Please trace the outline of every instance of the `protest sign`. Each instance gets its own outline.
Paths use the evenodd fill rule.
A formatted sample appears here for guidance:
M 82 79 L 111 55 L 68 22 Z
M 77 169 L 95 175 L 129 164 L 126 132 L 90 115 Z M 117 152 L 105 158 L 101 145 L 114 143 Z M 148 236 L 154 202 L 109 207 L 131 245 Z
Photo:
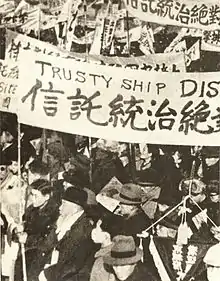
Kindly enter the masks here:
M 89 63 L 75 62 L 71 65 L 68 60 L 64 59 L 32 54 L 31 58 L 26 55 L 20 62 L 19 97 L 18 105 L 19 109 L 18 115 L 20 123 L 76 134 L 114 140 L 130 142 L 139 142 L 193 145 L 219 145 L 220 127 L 219 128 L 220 108 L 219 100 L 220 92 L 220 86 L 219 73 L 162 73 L 150 72 L 147 76 L 145 71 L 118 68 L 114 68 Z
M 19 73 L 18 66 L 9 63 L 8 65 L 7 61 L 0 60 L 0 111 L 15 113 L 17 112 L 17 94 L 16 94 L 18 83 Z
M 218 52 L 220 52 L 220 30 L 216 30 L 214 31 L 205 31 L 203 34 L 201 46 L 201 49 L 205 51 Z
M 173 25 L 186 27 L 199 28 L 205 30 L 211 30 L 220 29 L 219 22 L 220 24 L 220 5 L 219 1 L 215 0 L 209 1 L 202 0 L 198 1 L 186 0 L 172 0 L 168 1 L 154 0 L 144 1 L 146 0 L 126 0 L 125 4 L 129 12 L 134 16 L 139 18 L 144 21 L 150 22 L 154 22 L 159 24 L 168 25 Z

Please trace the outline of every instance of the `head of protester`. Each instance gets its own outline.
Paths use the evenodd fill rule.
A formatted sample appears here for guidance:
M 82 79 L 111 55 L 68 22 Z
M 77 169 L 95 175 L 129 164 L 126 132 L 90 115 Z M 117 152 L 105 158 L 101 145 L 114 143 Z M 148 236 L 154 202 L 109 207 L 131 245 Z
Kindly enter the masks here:
M 49 169 L 48 165 L 43 162 L 39 159 L 35 159 L 29 164 L 28 175 L 28 183 L 31 184 L 36 181 L 40 179 L 45 180 L 49 180 L 50 178 Z
M 193 205 L 197 204 L 201 204 L 203 202 L 207 199 L 206 190 L 206 184 L 202 181 L 200 179 L 194 178 L 193 179 L 189 179 L 183 180 L 180 182 L 179 188 L 183 195 L 184 196 L 186 196 L 190 194 L 190 203 Z
M 220 241 L 219 243 L 211 247 L 207 252 L 203 260 L 206 266 L 207 270 L 207 277 L 208 281 L 219 281 L 220 273 L 220 261 L 219 257 L 220 247 Z
M 117 199 L 119 200 L 119 213 L 123 216 L 127 217 L 131 217 L 139 212 L 141 204 L 144 202 L 142 200 L 143 196 L 143 192 L 140 185 L 129 183 L 128 184 L 124 184 L 121 188 L 119 195 Z
M 104 261 L 107 265 L 111 266 L 115 275 L 117 279 L 121 281 L 130 280 L 129 278 L 134 274 L 136 278 L 131 280 L 138 280 L 136 276 L 141 275 L 141 270 L 139 267 L 139 262 L 140 262 L 143 255 L 142 251 L 137 247 L 136 246 L 133 237 L 130 236 L 118 235 L 113 238 L 111 251 L 104 257 Z
M 207 185 L 207 192 L 209 197 L 211 201 L 211 202 L 215 203 L 219 203 L 220 201 L 220 181 L 218 180 L 210 180 L 208 184 Z

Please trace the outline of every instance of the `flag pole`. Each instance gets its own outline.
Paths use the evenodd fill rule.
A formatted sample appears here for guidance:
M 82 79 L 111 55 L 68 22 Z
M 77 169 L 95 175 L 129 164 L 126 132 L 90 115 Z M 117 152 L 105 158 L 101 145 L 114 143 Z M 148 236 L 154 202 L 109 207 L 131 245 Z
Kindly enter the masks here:
M 68 4 L 68 9 L 67 14 L 68 12 L 66 23 L 65 35 L 64 40 L 64 44 L 66 50 L 67 38 L 68 30 L 69 26 L 70 18 L 71 15 L 69 14 L 71 13 L 72 1 L 69 1 Z
M 23 201 L 22 194 L 21 177 L 21 125 L 19 121 L 18 122 L 18 180 L 19 188 L 21 196 L 20 205 L 19 216 L 20 224 L 23 225 Z M 21 248 L 22 262 L 23 280 L 23 281 L 27 281 L 26 263 L 25 250 L 24 244 L 22 243 L 20 243 Z
M 40 4 L 41 6 L 41 2 L 40 0 L 39 8 L 38 21 L 38 31 L 37 32 L 38 40 L 40 40 L 40 28 L 41 14 L 41 9 Z
M 86 54 L 86 62 L 89 62 L 89 52 L 88 47 L 87 34 L 88 36 L 87 31 L 87 11 L 86 0 L 84 0 L 83 4 L 84 14 L 84 24 L 85 38 L 86 52 L 85 56 Z
M 129 15 L 127 10 L 126 13 L 126 18 L 127 32 L 127 38 L 128 52 L 129 58 L 130 56 L 130 42 L 129 27 Z

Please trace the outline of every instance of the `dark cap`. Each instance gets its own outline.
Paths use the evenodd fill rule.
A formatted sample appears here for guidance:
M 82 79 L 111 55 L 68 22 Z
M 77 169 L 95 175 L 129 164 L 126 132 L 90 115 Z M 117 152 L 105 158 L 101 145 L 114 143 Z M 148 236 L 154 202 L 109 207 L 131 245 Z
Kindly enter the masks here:
M 69 187 L 63 195 L 62 199 L 76 204 L 83 207 L 86 205 L 88 196 L 86 191 L 83 190 L 76 187 Z

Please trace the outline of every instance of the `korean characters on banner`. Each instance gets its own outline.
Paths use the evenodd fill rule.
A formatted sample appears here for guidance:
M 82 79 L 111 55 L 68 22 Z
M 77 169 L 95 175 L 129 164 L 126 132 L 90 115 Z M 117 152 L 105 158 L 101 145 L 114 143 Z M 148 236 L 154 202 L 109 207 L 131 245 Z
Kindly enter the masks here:
M 28 57 L 26 54 L 25 59 L 21 59 L 20 67 L 20 76 L 18 92 L 19 96 L 18 104 L 19 110 L 18 114 L 20 123 L 71 133 L 101 138 L 130 142 L 142 142 L 172 144 L 179 143 L 185 145 L 219 145 L 220 129 L 220 73 L 159 73 L 151 72 L 146 76 L 146 71 L 115 68 L 105 66 L 95 65 L 89 63 L 77 62 L 70 64 L 68 60 L 39 55 Z
M 7 61 L 0 60 L 0 111 L 3 111 L 12 113 L 16 113 L 17 111 L 17 92 L 19 73 L 18 66 L 14 64 L 8 63 L 7 62 Z
M 171 0 L 167 1 L 161 0 L 125 0 L 126 7 L 130 13 L 134 16 L 139 18 L 144 21 L 153 22 L 160 24 L 167 25 L 172 25 L 195 28 L 200 28 L 204 30 L 211 30 L 220 29 L 220 2 L 217 0 L 208 1 L 204 0 Z

